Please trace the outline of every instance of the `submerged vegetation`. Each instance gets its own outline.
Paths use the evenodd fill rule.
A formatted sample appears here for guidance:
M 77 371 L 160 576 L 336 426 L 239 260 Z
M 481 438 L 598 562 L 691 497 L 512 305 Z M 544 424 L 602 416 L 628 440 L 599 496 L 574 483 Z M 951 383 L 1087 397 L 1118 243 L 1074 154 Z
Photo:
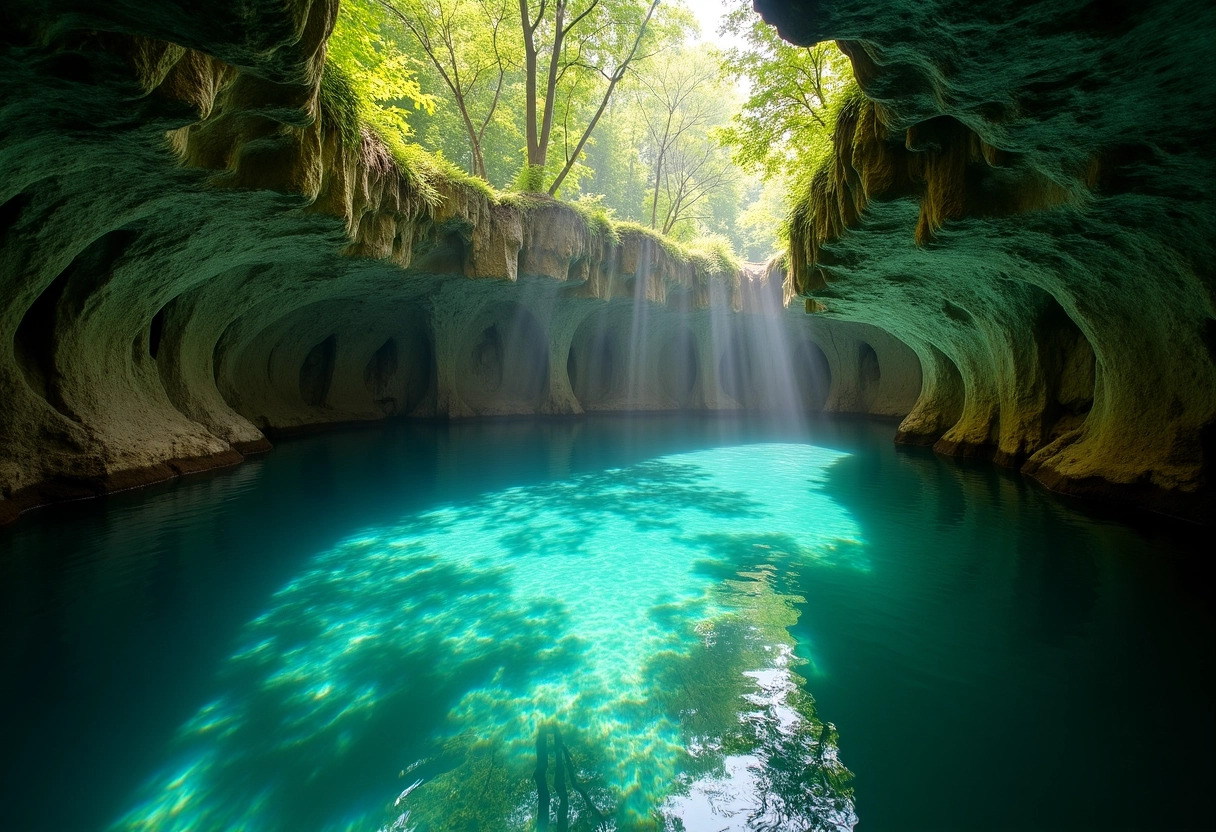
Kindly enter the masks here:
M 720 30 L 724 50 L 707 41 L 684 0 L 561 0 L 515 3 L 505 0 L 344 0 L 330 45 L 320 99 L 323 115 L 339 125 L 343 139 L 351 146 L 372 134 L 429 203 L 436 204 L 443 183 L 473 187 L 498 204 L 528 205 L 527 193 L 559 198 L 586 219 L 589 233 L 617 238 L 617 229 L 654 236 L 670 254 L 711 274 L 740 270 L 744 259 L 759 263 L 785 248 L 786 199 L 811 157 L 828 147 L 829 111 L 849 78 L 847 60 L 834 46 L 796 47 L 786 44 L 754 13 L 748 0 L 723 0 Z

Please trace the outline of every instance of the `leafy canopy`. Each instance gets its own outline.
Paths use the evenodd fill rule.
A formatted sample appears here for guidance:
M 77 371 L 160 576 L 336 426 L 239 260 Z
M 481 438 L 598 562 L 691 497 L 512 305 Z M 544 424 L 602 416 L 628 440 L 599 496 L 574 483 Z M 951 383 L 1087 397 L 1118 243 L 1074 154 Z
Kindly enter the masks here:
M 362 121 L 376 129 L 389 142 L 402 141 L 412 135 L 407 107 L 433 113 L 438 101 L 435 95 L 424 92 L 416 77 L 417 62 L 405 45 L 404 34 L 377 2 L 348 2 L 340 4 L 338 19 L 328 44 L 328 59 L 340 69 L 358 102 L 358 115 Z
M 727 50 L 723 69 L 751 90 L 724 139 L 734 148 L 736 160 L 745 168 L 759 172 L 767 179 L 779 178 L 796 169 L 812 167 L 830 149 L 830 113 L 833 104 L 853 78 L 848 58 L 832 43 L 827 42 L 808 47 L 794 46 L 780 39 L 775 28 L 768 25 L 752 10 L 750 0 L 735 0 L 721 30 L 739 37 L 746 46 Z
M 696 20 L 680 0 L 342 0 L 321 89 L 322 109 L 353 142 L 364 128 L 378 134 L 404 171 L 424 184 L 441 179 L 562 196 L 604 228 L 610 219 L 634 222 L 691 245 L 707 237 L 706 251 L 721 252 L 725 242 L 754 261 L 766 258 L 784 244 L 783 216 L 789 212 L 789 191 L 802 191 L 799 172 L 814 170 L 830 148 L 831 115 L 851 75 L 847 60 L 831 43 L 805 48 L 788 45 L 752 11 L 750 0 L 723 0 L 730 9 L 720 29 L 743 44 L 721 53 L 698 38 Z

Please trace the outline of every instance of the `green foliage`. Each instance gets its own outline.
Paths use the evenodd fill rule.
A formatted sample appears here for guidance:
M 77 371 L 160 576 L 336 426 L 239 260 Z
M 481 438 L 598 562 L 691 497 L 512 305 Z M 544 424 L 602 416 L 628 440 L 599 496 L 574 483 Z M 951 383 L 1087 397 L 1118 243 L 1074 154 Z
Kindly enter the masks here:
M 435 205 L 454 188 L 469 188 L 489 200 L 527 212 L 552 201 L 540 196 L 565 169 L 562 190 L 574 199 L 566 204 L 583 220 L 590 235 L 616 243 L 622 233 L 645 234 L 680 262 L 695 262 L 703 275 L 737 271 L 743 238 L 739 230 L 740 179 L 718 137 L 737 104 L 730 84 L 719 74 L 717 53 L 685 43 L 696 25 L 685 7 L 661 3 L 645 34 L 629 74 L 621 76 L 592 137 L 579 149 L 578 140 L 604 99 L 612 65 L 630 52 L 650 0 L 600 0 L 582 23 L 571 29 L 557 60 L 562 67 L 553 92 L 551 150 L 544 164 L 519 164 L 525 134 L 523 66 L 519 7 L 513 0 L 343 0 L 319 91 L 322 116 L 339 128 L 344 143 L 354 146 L 368 131 L 379 139 L 405 178 L 426 202 Z M 694 74 L 695 112 L 664 151 L 663 170 L 657 168 L 659 153 L 648 125 L 656 116 L 656 93 L 666 81 Z M 651 207 L 661 214 L 666 235 L 622 221 L 649 221 Z M 566 23 L 591 6 L 589 0 L 569 0 Z M 543 28 L 537 33 L 539 69 L 548 67 Z M 517 193 L 499 193 L 489 182 L 513 186 Z
M 738 227 L 741 253 L 750 262 L 764 262 L 784 247 L 782 228 L 789 210 L 787 199 L 788 190 L 775 181 L 760 182 L 750 195 L 751 200 L 739 214 Z
M 546 190 L 547 177 L 545 167 L 540 165 L 531 165 L 525 164 L 520 170 L 515 179 L 515 186 L 517 190 L 527 193 L 540 193 Z
M 681 243 L 646 226 L 632 221 L 619 221 L 614 224 L 616 233 L 621 236 L 638 236 L 645 237 L 661 247 L 667 255 L 679 262 L 693 264 L 701 276 L 736 276 L 742 271 L 743 265 L 730 240 L 723 236 L 710 234 L 694 239 L 687 243 Z
M 413 176 L 429 194 L 434 194 L 434 199 L 428 198 L 431 204 L 437 204 L 441 196 L 438 191 L 440 184 L 471 190 L 492 201 L 497 201 L 498 192 L 481 178 L 471 175 L 445 158 L 442 154 L 431 153 L 416 144 L 404 145 L 394 154 L 394 158 L 402 168 Z
M 325 122 L 337 125 L 343 141 L 348 145 L 354 145 L 360 141 L 361 107 L 360 99 L 346 73 L 331 60 L 327 60 L 323 69 L 318 98 L 322 117 Z
M 370 130 L 381 142 L 389 153 L 401 174 L 428 205 L 437 205 L 442 199 L 441 186 L 468 188 L 491 200 L 497 199 L 497 192 L 481 178 L 471 176 L 450 162 L 440 154 L 432 153 L 417 145 L 404 141 L 400 130 L 386 129 L 379 124 L 367 122 L 366 115 L 374 107 L 358 94 L 358 86 L 351 82 L 346 72 L 332 61 L 327 61 L 323 71 L 319 94 L 322 119 L 337 126 L 343 142 L 352 147 L 361 142 L 364 129 Z
M 613 220 L 611 209 L 605 207 L 602 203 L 602 198 L 597 195 L 584 195 L 575 201 L 565 203 L 574 210 L 583 218 L 589 232 L 593 237 L 606 240 L 612 243 L 619 243 L 620 239 L 617 225 Z
M 391 146 L 408 138 L 412 133 L 409 123 L 410 110 L 432 112 L 436 101 L 434 96 L 424 92 L 416 79 L 416 62 L 403 47 L 401 33 L 380 5 L 371 0 L 343 0 L 334 29 L 328 43 L 327 62 L 338 68 L 345 79 L 351 95 L 358 104 L 360 121 L 375 129 Z
M 791 275 L 796 284 L 806 275 L 802 273 L 809 264 L 807 254 L 816 243 L 816 214 L 829 200 L 828 196 L 835 160 L 830 149 L 814 161 L 791 187 L 790 210 L 780 233 L 786 244 L 784 248 L 790 270 L 797 270 L 801 274 Z M 859 108 L 867 105 L 868 101 L 855 81 L 851 80 L 834 99 L 829 113 L 827 132 L 829 141 L 842 117 L 855 119 Z
M 637 105 L 645 128 L 641 150 L 643 158 L 650 166 L 650 227 L 688 238 L 706 233 L 713 226 L 712 198 L 724 192 L 732 195 L 739 174 L 719 141 L 718 132 L 729 122 L 734 96 L 719 70 L 720 59 L 716 49 L 682 48 L 638 80 Z
M 438 143 L 464 162 L 470 173 L 484 178 L 488 176 L 484 150 L 485 138 L 499 112 L 512 70 L 522 62 L 518 7 L 512 0 L 352 0 L 376 4 L 385 11 L 415 49 L 430 89 L 438 90 L 447 113 L 442 120 L 452 139 Z
M 688 249 L 672 238 L 654 230 L 648 226 L 632 221 L 621 221 L 616 223 L 618 234 L 645 237 L 663 248 L 668 255 L 679 262 L 688 262 L 690 258 Z
M 721 76 L 717 52 L 707 46 L 672 43 L 661 53 L 637 64 L 637 72 L 600 124 L 596 142 L 588 149 L 587 164 L 593 173 L 579 185 L 582 192 L 598 194 L 615 215 L 657 229 L 684 243 L 712 233 L 727 236 L 737 246 L 742 245 L 736 222 L 740 207 L 742 176 L 719 140 L 719 130 L 727 125 L 738 99 L 732 85 Z
M 735 252 L 729 240 L 721 235 L 707 235 L 694 241 L 686 247 L 690 261 L 695 265 L 701 274 L 709 276 L 730 276 L 740 274 L 744 265 Z
M 736 160 L 747 169 L 761 172 L 766 179 L 782 177 L 790 171 L 822 157 L 830 148 L 830 114 L 833 104 L 853 78 L 848 58 L 832 43 L 827 42 L 808 47 L 798 47 L 781 40 L 774 28 L 764 23 L 752 10 L 750 0 L 733 0 L 734 6 L 724 25 L 724 30 L 742 39 L 746 47 L 728 50 L 723 67 L 733 77 L 747 84 L 751 92 L 724 138 L 734 148 Z

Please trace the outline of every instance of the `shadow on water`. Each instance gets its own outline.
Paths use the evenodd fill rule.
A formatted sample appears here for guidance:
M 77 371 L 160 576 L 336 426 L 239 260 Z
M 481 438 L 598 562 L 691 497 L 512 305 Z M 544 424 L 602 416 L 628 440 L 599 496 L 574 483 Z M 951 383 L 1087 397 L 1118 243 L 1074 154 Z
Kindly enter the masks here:
M 561 672 L 575 661 L 578 644 L 571 641 L 554 648 L 548 632 L 533 625 L 544 620 L 549 631 L 562 629 L 561 607 L 536 601 L 523 606 L 511 597 L 503 570 L 459 568 L 423 551 L 407 550 L 393 556 L 362 557 L 363 541 L 352 541 L 277 594 L 274 608 L 245 627 L 245 644 L 220 673 L 219 692 L 180 729 L 168 766 L 153 781 L 148 798 L 118 823 L 119 829 L 228 829 L 273 818 L 272 828 L 340 828 L 340 809 L 383 797 L 403 753 L 421 750 L 421 741 L 468 688 L 495 678 L 499 684 L 522 685 L 535 674 Z
M 771 591 L 771 564 L 719 580 L 703 569 L 707 556 L 723 564 L 801 532 L 799 512 L 784 500 L 790 490 L 804 489 L 824 520 L 824 528 L 787 549 L 829 559 L 838 540 L 853 538 L 854 524 L 814 485 L 842 454 L 808 445 L 766 443 L 692 451 L 565 479 L 503 489 L 409 515 L 395 524 L 367 528 L 317 556 L 272 598 L 270 609 L 249 621 L 207 701 L 179 731 L 171 756 L 114 828 L 173 830 L 231 827 L 365 829 L 380 815 L 382 829 L 676 829 L 699 812 L 732 817 L 814 820 L 813 828 L 848 828 L 852 819 L 847 769 L 837 760 L 832 730 L 817 719 L 792 667 L 788 626 L 797 619 L 790 600 Z M 678 676 L 709 681 L 672 699 L 671 681 Z M 820 772 L 799 786 L 793 771 Z M 403 780 L 391 790 L 390 772 Z
M 471 692 L 453 709 L 440 763 L 416 769 L 419 780 L 401 794 L 387 829 L 676 829 L 698 811 L 760 822 L 765 815 L 793 818 L 814 799 L 833 828 L 847 828 L 851 809 L 844 767 L 824 749 L 830 734 L 815 718 L 807 695 L 802 714 L 788 704 L 797 688 L 788 671 L 789 639 L 784 627 L 760 620 L 762 608 L 737 587 L 754 585 L 756 576 L 735 575 L 735 585 L 710 578 L 697 566 L 723 538 L 688 536 L 689 527 L 752 528 L 738 539 L 760 540 L 771 523 L 787 529 L 793 516 L 756 497 L 761 482 L 783 484 L 780 460 L 799 484 L 840 455 L 804 446 L 760 445 L 676 455 L 560 482 L 488 495 L 471 509 L 479 529 L 506 531 L 495 540 L 508 554 L 519 589 L 566 597 L 569 625 L 585 650 L 581 664 L 563 675 L 514 691 L 499 685 Z M 779 742 L 799 742 L 803 736 L 806 760 L 830 760 L 832 795 L 791 793 L 785 801 L 771 800 L 763 784 L 791 760 L 767 762 Z M 676 675 L 698 682 L 682 700 L 671 696 Z M 710 785 L 717 796 L 727 787 L 734 792 L 726 815 L 714 810 L 723 798 L 710 799 Z M 747 755 L 738 725 L 752 725 Z M 469 796 L 469 783 L 494 784 Z M 783 598 L 786 619 L 797 617 Z M 837 513 L 833 529 L 849 523 Z
M 650 461 L 631 466 L 625 475 L 618 469 L 581 476 L 574 480 L 509 491 L 498 497 L 496 517 L 486 523 L 487 530 L 502 530 L 498 542 L 509 552 L 516 554 L 536 553 L 566 555 L 579 553 L 595 529 L 609 518 L 630 522 L 636 530 L 679 531 L 681 513 L 693 511 L 725 518 L 760 519 L 765 516 L 747 493 L 708 486 L 705 474 L 696 466 L 670 462 Z M 537 503 L 552 507 L 545 514 L 546 522 L 538 522 Z
M 121 801 L 162 757 L 162 751 L 225 663 L 244 622 L 261 613 L 268 597 L 297 573 L 313 555 L 339 544 L 353 529 L 394 524 L 401 516 L 484 493 L 625 466 L 665 453 L 745 440 L 755 431 L 745 423 L 727 420 L 655 417 L 468 424 L 401 424 L 282 442 L 273 454 L 232 469 L 199 475 L 140 490 L 34 512 L 0 533 L 0 654 L 7 672 L 0 676 L 0 745 L 8 751 L 0 765 L 0 801 L 6 808 L 6 825 L 25 830 L 95 829 L 128 808 Z
M 1 786 L 12 827 L 23 829 L 496 830 L 850 829 L 959 828 L 1189 828 L 1212 819 L 1197 797 L 1212 779 L 1212 616 L 1176 541 L 1081 515 L 1014 477 L 892 449 L 889 426 L 827 421 L 800 433 L 743 420 L 679 418 L 408 426 L 289 442 L 253 466 L 83 508 L 71 523 L 35 522 L 5 532 L 0 571 L 6 654 L 22 684 L 1 684 L 14 763 Z

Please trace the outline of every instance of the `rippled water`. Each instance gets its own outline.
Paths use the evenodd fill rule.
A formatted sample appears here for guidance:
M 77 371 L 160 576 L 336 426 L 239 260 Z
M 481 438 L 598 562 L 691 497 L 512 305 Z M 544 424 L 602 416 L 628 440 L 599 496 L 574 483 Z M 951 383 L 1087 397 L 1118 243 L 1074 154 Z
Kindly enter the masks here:
M 549 829 L 750 829 L 1205 828 L 1215 821 L 1212 570 L 1202 548 L 1177 529 L 1127 525 L 1081 513 L 1006 473 L 892 447 L 890 425 L 827 421 L 797 428 L 733 419 L 644 418 L 445 426 L 407 425 L 298 440 L 240 468 L 92 502 L 40 511 L 1 533 L 3 828 L 19 830 L 535 830 L 546 802 Z

